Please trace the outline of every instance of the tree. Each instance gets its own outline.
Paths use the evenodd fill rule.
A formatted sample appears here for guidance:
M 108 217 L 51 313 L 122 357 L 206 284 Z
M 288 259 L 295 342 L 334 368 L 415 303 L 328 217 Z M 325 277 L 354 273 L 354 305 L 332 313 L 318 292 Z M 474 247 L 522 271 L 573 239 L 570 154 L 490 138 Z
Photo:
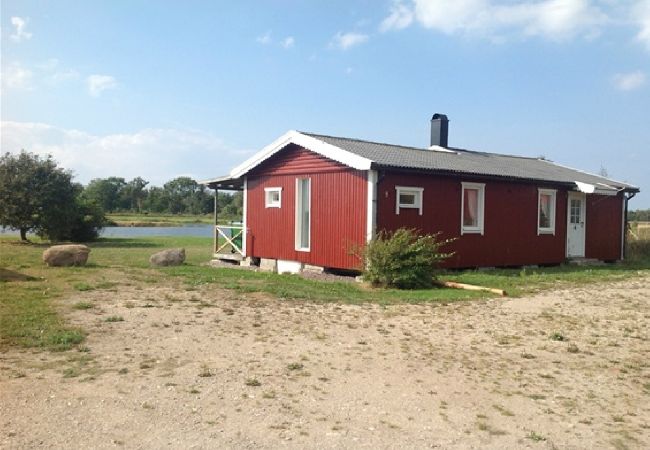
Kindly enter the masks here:
M 85 199 L 100 206 L 105 212 L 113 212 L 123 207 L 123 191 L 127 184 L 124 178 L 116 177 L 110 177 L 105 179 L 93 179 L 84 190 L 83 195 Z
M 68 239 L 77 240 L 77 233 L 89 226 L 88 234 L 97 234 L 97 230 L 103 221 L 103 212 L 93 205 L 80 202 L 79 197 L 82 187 L 73 183 L 71 173 L 59 167 L 51 157 L 43 158 L 23 150 L 19 155 L 6 154 L 0 158 L 0 225 L 19 230 L 22 241 L 27 241 L 27 232 L 34 231 L 39 235 L 54 240 Z
M 146 186 L 150 183 L 149 182 L 140 177 L 136 177 L 127 183 L 122 190 L 122 198 L 124 199 L 124 203 L 127 208 L 132 211 L 141 212 L 143 205 L 143 203 L 147 196 Z
M 199 185 L 196 181 L 189 177 L 178 177 L 164 184 L 163 188 L 165 201 L 167 202 L 169 212 L 173 214 L 205 214 L 213 211 L 213 196 L 207 192 L 205 186 Z

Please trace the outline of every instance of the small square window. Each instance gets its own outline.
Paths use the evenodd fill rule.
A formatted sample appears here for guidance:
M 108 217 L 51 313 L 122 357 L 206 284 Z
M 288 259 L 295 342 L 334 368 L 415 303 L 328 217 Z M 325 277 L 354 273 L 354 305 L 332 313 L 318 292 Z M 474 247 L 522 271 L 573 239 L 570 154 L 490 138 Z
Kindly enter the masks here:
M 396 186 L 396 214 L 400 214 L 400 209 L 418 209 L 420 215 L 422 215 L 422 198 L 423 188 L 415 187 Z
M 482 235 L 484 232 L 484 210 L 485 184 L 479 183 L 472 183 L 462 182 L 462 189 L 461 227 L 461 234 L 469 234 L 473 233 Z
M 556 199 L 556 190 L 546 189 L 538 189 L 538 235 L 543 234 L 555 234 L 555 221 Z
M 281 194 L 282 188 L 278 187 L 274 187 L 270 188 L 265 188 L 265 208 L 281 208 Z

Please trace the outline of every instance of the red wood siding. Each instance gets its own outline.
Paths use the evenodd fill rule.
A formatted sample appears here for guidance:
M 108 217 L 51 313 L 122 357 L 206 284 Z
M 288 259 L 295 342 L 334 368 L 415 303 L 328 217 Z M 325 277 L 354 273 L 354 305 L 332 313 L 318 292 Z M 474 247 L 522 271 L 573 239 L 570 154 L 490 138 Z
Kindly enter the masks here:
M 529 184 L 465 178 L 440 177 L 432 175 L 406 174 L 388 171 L 380 180 L 378 187 L 378 229 L 393 230 L 402 227 L 415 228 L 427 233 L 442 232 L 442 238 L 458 238 L 449 248 L 457 253 L 445 263 L 447 267 L 505 266 L 562 263 L 565 259 L 567 193 L 563 190 L 557 190 L 555 235 L 537 235 L 538 187 L 549 187 Z M 460 235 L 462 181 L 485 183 L 484 234 L 470 234 Z M 396 194 L 395 186 L 423 187 L 423 216 L 414 209 L 402 209 L 399 215 L 395 214 Z
M 594 258 L 602 260 L 618 260 L 621 256 L 621 245 L 623 210 L 623 201 L 622 194 L 616 196 L 588 195 L 586 197 L 586 221 L 585 256 L 588 258 Z
M 321 266 L 345 269 L 357 269 L 361 262 L 349 253 L 356 246 L 361 246 L 365 241 L 366 223 L 367 181 L 365 172 L 354 170 L 297 146 L 291 145 L 264 163 L 247 177 L 247 250 L 248 256 L 296 261 Z M 311 177 L 311 239 L 309 252 L 295 251 L 295 199 L 296 179 L 300 178 Z M 282 187 L 281 208 L 265 208 L 264 191 L 266 187 Z

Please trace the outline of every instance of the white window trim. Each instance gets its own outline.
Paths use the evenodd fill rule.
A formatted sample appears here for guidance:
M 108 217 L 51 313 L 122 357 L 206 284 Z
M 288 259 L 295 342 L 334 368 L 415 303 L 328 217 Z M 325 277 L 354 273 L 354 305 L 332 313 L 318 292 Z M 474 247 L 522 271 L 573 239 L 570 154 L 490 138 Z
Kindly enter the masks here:
M 537 216 L 537 235 L 548 234 L 555 235 L 556 223 L 556 206 L 557 190 L 553 189 L 546 189 L 538 188 Z M 544 228 L 540 227 L 540 216 L 541 196 L 544 195 L 551 195 L 550 216 L 550 227 Z
M 295 251 L 310 252 L 311 240 L 312 207 L 311 196 L 312 185 L 310 176 L 306 178 L 296 178 L 295 189 Z M 302 191 L 299 186 L 301 180 L 309 180 L 308 198 L 309 218 L 308 230 L 310 247 L 301 247 L 301 231 L 300 215 L 301 193 Z
M 282 196 L 282 187 L 268 187 L 264 188 L 265 194 L 265 208 L 281 208 Z M 276 192 L 278 193 L 278 200 L 277 202 L 269 200 L 269 193 Z
M 423 215 L 423 192 L 424 188 L 418 187 L 395 186 L 396 192 L 396 215 L 399 215 L 401 209 L 419 209 L 419 215 Z M 400 204 L 399 200 L 401 193 L 415 193 L 416 201 L 414 205 L 406 204 Z
M 485 189 L 485 184 L 483 183 L 462 182 L 461 199 L 461 235 L 468 234 L 477 234 L 484 235 L 484 211 Z M 474 227 L 466 226 L 464 224 L 464 191 L 467 189 L 478 190 L 478 226 Z
M 367 213 L 366 236 L 366 241 L 369 242 L 374 238 L 376 232 L 377 214 L 377 184 L 378 174 L 376 170 L 367 170 Z

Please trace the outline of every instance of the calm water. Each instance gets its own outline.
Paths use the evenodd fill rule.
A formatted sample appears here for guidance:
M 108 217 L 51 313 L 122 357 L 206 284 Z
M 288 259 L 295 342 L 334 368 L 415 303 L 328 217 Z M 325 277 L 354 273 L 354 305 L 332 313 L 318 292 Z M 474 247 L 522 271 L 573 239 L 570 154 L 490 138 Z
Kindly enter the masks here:
M 105 227 L 100 234 L 101 237 L 128 238 L 162 236 L 181 236 L 204 237 L 213 237 L 213 225 L 200 224 L 198 225 L 190 225 L 175 227 Z M 7 229 L 3 231 L 0 227 L 0 235 L 18 236 L 20 232 Z

